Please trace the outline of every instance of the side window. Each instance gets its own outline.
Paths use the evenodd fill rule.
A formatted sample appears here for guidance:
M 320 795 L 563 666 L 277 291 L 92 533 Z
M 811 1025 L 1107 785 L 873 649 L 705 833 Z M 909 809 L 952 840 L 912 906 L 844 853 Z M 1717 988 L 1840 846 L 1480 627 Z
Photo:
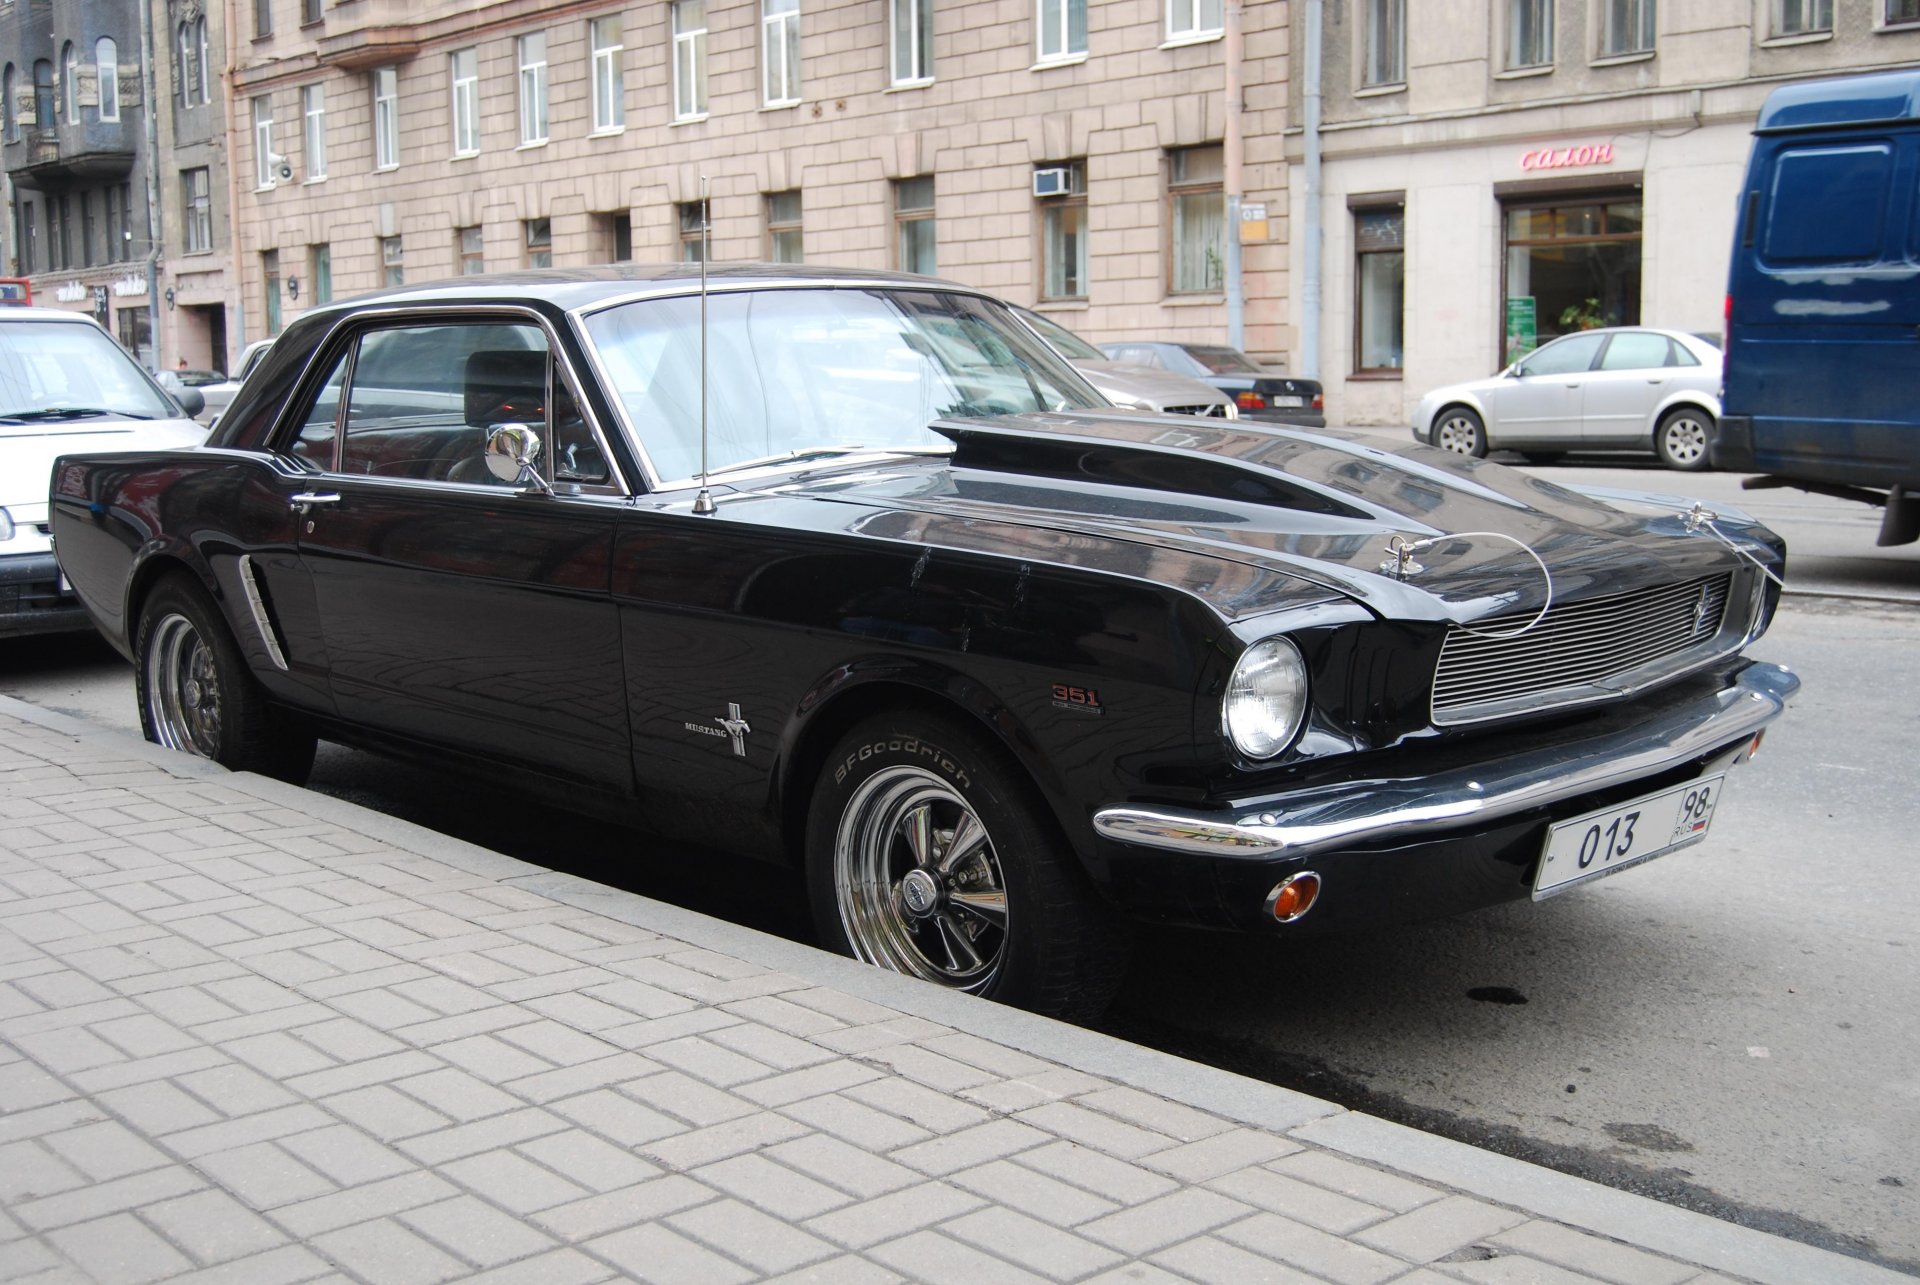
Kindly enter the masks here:
M 1528 376 L 1562 375 L 1587 371 L 1607 336 L 1598 334 L 1583 334 L 1569 337 L 1553 342 L 1524 359 L 1524 374 Z
M 290 453 L 313 468 L 322 471 L 334 471 L 338 413 L 352 350 L 349 346 L 342 351 L 331 375 L 302 422 L 301 427 L 290 449 Z
M 1614 335 L 1606 350 L 1600 366 L 1602 370 L 1637 370 L 1662 368 L 1673 364 L 1670 341 L 1664 336 L 1645 332 L 1627 332 Z
M 569 387 L 556 371 L 553 386 L 551 413 L 552 436 L 551 441 L 552 475 L 555 483 L 588 486 L 606 485 L 612 481 L 611 469 L 602 449 L 596 440 Z
M 1761 247 L 1761 260 L 1768 266 L 1871 263 L 1880 260 L 1895 156 L 1886 141 L 1846 146 L 1809 146 L 1783 151 L 1776 162 Z

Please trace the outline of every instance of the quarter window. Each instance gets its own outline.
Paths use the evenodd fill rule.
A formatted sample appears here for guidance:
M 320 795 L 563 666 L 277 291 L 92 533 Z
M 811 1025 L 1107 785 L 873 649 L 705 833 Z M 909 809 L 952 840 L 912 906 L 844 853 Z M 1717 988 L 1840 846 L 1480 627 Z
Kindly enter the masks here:
M 803 263 L 802 208 L 801 193 L 796 190 L 767 194 L 766 198 L 769 259 L 777 263 Z
M 544 143 L 548 138 L 548 80 L 546 34 L 542 32 L 522 36 L 518 42 L 519 68 L 520 142 L 524 145 Z
M 891 59 L 891 78 L 894 85 L 915 84 L 933 79 L 933 51 L 932 38 L 933 0 L 889 0 Z
M 707 32 L 705 0 L 673 0 L 671 10 L 672 24 L 675 119 L 689 119 L 705 115 L 707 107 L 706 66 L 706 44 Z
M 801 92 L 800 67 L 800 15 L 799 0 L 762 0 L 762 38 L 763 104 L 769 106 L 788 105 L 799 101 Z
M 1167 35 L 1169 40 L 1175 40 L 1206 37 L 1220 33 L 1223 28 L 1223 0 L 1167 0 Z
M 1397 372 L 1404 366 L 1404 206 L 1354 212 L 1356 267 L 1356 372 Z
M 397 67 L 382 67 L 375 70 L 371 78 L 375 169 L 395 168 L 399 161 L 397 108 Z
M 1652 51 L 1655 46 L 1656 0 L 1605 0 L 1601 53 L 1605 56 L 1619 56 Z
M 1405 45 L 1405 22 L 1406 0 L 1364 0 L 1364 22 L 1362 83 L 1365 88 L 1403 84 L 1406 78 Z
M 477 50 L 469 48 L 452 53 L 449 60 L 451 87 L 453 149 L 456 156 L 474 155 L 479 151 Z
M 1553 61 L 1554 20 L 1554 0 L 1510 0 L 1508 14 L 1507 65 L 1510 70 L 1550 66 Z
M 1173 293 L 1210 292 L 1221 290 L 1224 283 L 1225 243 L 1222 147 L 1212 146 L 1179 150 L 1170 154 L 1171 261 L 1170 286 Z
M 1036 17 L 1037 43 L 1037 61 L 1044 62 L 1063 60 L 1083 56 L 1087 51 L 1087 0 L 1038 0 Z
M 592 20 L 590 27 L 593 110 L 593 128 L 597 132 L 624 128 L 624 87 L 623 50 L 621 21 L 617 16 Z
M 327 173 L 324 86 L 319 84 L 303 87 L 302 96 L 306 158 L 306 174 L 309 181 L 324 179 Z
M 930 176 L 895 181 L 893 188 L 898 267 L 903 271 L 932 276 L 937 270 L 934 178 Z
M 1084 160 L 1075 160 L 1059 165 L 1045 166 L 1041 169 L 1065 169 L 1066 189 L 1062 195 L 1043 199 L 1041 210 L 1042 278 L 1041 297 L 1047 300 L 1082 299 L 1087 297 L 1088 248 L 1087 243 L 1087 203 Z

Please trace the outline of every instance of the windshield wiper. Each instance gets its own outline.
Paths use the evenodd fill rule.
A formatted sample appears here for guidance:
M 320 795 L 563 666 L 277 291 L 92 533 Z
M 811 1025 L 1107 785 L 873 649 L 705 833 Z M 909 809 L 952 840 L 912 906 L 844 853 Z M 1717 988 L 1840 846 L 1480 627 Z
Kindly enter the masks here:
M 750 469 L 815 459 L 823 459 L 861 453 L 890 450 L 884 447 L 843 445 L 801 449 L 732 463 L 710 469 L 709 475 L 717 475 Z
M 109 416 L 141 420 L 152 420 L 154 416 L 135 412 L 93 407 L 77 407 L 56 406 L 44 408 L 29 409 L 0 413 L 0 420 L 19 422 L 69 420 L 92 417 Z

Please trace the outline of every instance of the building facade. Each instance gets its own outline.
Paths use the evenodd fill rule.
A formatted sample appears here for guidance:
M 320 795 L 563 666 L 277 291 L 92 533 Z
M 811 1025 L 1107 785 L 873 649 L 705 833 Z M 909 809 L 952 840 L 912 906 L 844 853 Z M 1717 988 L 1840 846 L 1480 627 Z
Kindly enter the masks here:
M 147 91 L 141 55 L 143 31 L 141 5 L 129 0 L 12 0 L 0 5 L 0 152 L 8 186 L 7 275 L 28 279 L 35 303 L 89 312 L 148 365 L 156 361 L 152 321 L 158 245 L 149 196 Z
M 230 9 L 222 0 L 141 0 L 152 5 L 157 136 L 156 188 L 163 249 L 163 268 L 157 283 L 162 303 L 155 314 L 167 363 L 226 372 L 237 355 L 237 333 L 228 320 L 239 295 L 229 270 L 231 193 L 227 163 L 228 125 L 225 85 Z
M 959 280 L 1041 308 L 1091 338 L 1218 338 L 1225 332 L 1225 57 L 1243 48 L 1245 194 L 1277 212 L 1243 244 L 1247 346 L 1277 356 L 1287 349 L 1283 133 L 1288 58 L 1284 3 L 1246 5 L 1243 41 L 1226 40 L 1224 0 L 553 0 L 249 0 L 240 7 L 232 85 L 237 187 L 233 232 L 248 335 L 273 333 L 304 306 L 384 285 L 529 266 L 688 259 L 703 252 L 699 201 L 710 196 L 712 256 L 903 268 Z
M 1434 386 L 1487 375 L 1536 344 L 1578 328 L 1638 323 L 1717 335 L 1721 329 L 1731 238 L 1753 122 L 1768 92 L 1788 81 L 1920 63 L 1920 0 L 1419 0 L 1325 0 L 1323 31 L 1320 301 L 1311 318 L 1304 289 L 1289 301 L 1289 315 L 1317 357 L 1331 420 L 1356 424 L 1405 425 L 1418 398 Z M 1293 228 L 1306 224 L 1305 137 L 1289 134 Z M 1306 279 L 1305 236 L 1290 243 L 1291 280 Z M 1294 47 L 1300 49 L 1303 0 L 1293 0 Z

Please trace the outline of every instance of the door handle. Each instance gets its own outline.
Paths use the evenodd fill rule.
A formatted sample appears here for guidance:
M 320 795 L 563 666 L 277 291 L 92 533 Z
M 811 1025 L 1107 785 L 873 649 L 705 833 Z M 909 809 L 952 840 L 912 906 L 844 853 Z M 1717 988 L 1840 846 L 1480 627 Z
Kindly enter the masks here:
M 339 503 L 341 496 L 337 493 L 302 492 L 289 497 L 289 506 L 301 513 L 308 512 L 314 505 Z

